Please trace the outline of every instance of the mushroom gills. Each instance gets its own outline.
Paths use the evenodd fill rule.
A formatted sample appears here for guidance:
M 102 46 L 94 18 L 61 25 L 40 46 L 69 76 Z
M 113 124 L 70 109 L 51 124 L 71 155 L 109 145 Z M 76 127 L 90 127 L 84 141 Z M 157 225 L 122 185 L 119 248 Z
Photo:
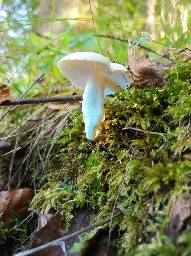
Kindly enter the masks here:
M 118 71 L 114 72 L 110 75 L 105 76 L 105 95 L 108 95 L 119 92 L 128 88 L 131 84 L 131 80 L 126 72 L 121 72 Z

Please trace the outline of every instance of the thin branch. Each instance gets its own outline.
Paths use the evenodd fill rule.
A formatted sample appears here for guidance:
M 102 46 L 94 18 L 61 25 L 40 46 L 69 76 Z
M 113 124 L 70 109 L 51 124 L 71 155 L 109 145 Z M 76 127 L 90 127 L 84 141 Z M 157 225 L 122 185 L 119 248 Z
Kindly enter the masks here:
M 166 140 L 166 138 L 164 134 L 164 133 L 155 132 L 147 131 L 137 128 L 131 127 L 126 127 L 121 130 L 133 130 L 145 133 L 153 134 L 163 136 Z
M 69 102 L 73 102 L 82 101 L 82 96 L 76 95 L 72 96 L 60 96 L 56 97 L 40 98 L 33 98 L 23 99 L 4 101 L 0 103 L 0 107 L 3 106 L 8 106 L 28 104 L 37 104 L 41 103 L 58 102 L 66 103 Z
M 2 155 L 0 155 L 1 158 L 11 154 L 16 150 L 16 152 L 22 148 L 23 147 L 19 147 L 17 148 L 12 150 Z
M 44 77 L 44 74 L 43 74 L 35 80 L 27 89 L 22 95 L 21 98 L 24 98 L 28 91 L 39 81 Z
M 107 38 L 120 41 L 122 42 L 126 42 L 132 44 L 134 43 L 129 40 L 130 39 L 118 37 L 110 35 L 99 34 L 95 34 L 94 36 L 99 37 Z M 137 42 L 136 45 L 137 46 L 140 48 L 152 53 L 153 53 L 159 56 L 168 60 L 169 61 L 174 62 L 169 58 L 167 57 L 169 56 L 163 55 L 162 55 L 149 48 L 144 46 Z
M 147 131 L 137 128 L 131 127 L 126 127 L 121 130 L 132 130 L 145 133 L 146 134 L 150 134 L 162 136 L 164 138 L 164 142 L 160 148 L 159 148 L 157 152 L 162 149 L 165 144 L 166 144 L 167 140 L 167 139 L 164 133 L 157 132 Z
M 33 253 L 35 253 L 46 248 L 50 246 L 53 246 L 60 245 L 60 241 L 65 241 L 70 239 L 76 236 L 86 232 L 90 230 L 106 224 L 109 222 L 110 222 L 110 218 L 102 222 L 92 225 L 80 230 L 68 235 L 55 240 L 40 246 L 32 249 L 31 250 L 27 250 L 14 255 L 15 256 L 24 256 L 29 255 Z M 115 215 L 114 214 L 113 218 L 116 218 L 122 214 L 120 213 Z
M 33 216 L 33 212 L 31 213 L 23 220 L 17 225 L 16 226 L 17 229 L 19 227 L 24 223 L 30 218 Z

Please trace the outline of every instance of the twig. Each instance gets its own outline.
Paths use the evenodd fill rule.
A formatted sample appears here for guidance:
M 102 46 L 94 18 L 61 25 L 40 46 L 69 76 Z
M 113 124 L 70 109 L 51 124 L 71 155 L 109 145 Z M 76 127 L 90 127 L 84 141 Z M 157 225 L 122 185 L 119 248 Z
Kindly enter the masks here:
M 16 100 L 2 101 L 4 102 L 0 103 L 0 107 L 3 106 L 17 105 L 30 104 L 48 103 L 51 102 L 60 102 L 64 103 L 71 102 L 81 101 L 82 100 L 82 96 L 76 95 L 72 96 L 60 96 L 56 97 L 40 98 L 36 98 L 20 99 Z
M 164 138 L 164 142 L 160 148 L 159 148 L 157 152 L 162 149 L 165 144 L 166 144 L 167 140 L 166 136 L 162 133 L 156 132 L 146 131 L 138 128 L 130 127 L 126 127 L 121 130 L 134 130 L 140 132 L 142 132 L 148 134 L 158 135 L 163 137 Z
M 126 42 L 132 44 L 134 43 L 129 40 L 130 39 L 118 37 L 110 35 L 99 34 L 95 34 L 94 36 L 99 37 L 107 38 L 120 41 L 122 42 Z M 137 46 L 140 48 L 153 53 L 159 56 L 168 60 L 169 61 L 174 62 L 169 58 L 167 57 L 169 56 L 163 55 L 162 55 L 149 48 L 144 46 L 139 43 L 136 43 L 136 47 Z
M 133 130 L 145 133 L 153 134 L 163 136 L 166 140 L 166 138 L 164 134 L 164 133 L 155 132 L 147 131 L 137 128 L 131 127 L 126 127 L 121 130 Z
M 0 155 L 0 157 L 4 157 L 11 154 L 15 151 L 16 151 L 16 152 L 22 148 L 23 147 L 19 147 L 17 148 L 12 150 L 2 155 Z
M 65 256 L 66 255 L 67 256 L 66 248 L 65 243 L 64 241 L 60 241 L 59 245 L 61 249 Z
M 80 230 L 68 235 L 55 240 L 40 246 L 32 249 L 30 250 L 26 250 L 26 251 L 15 254 L 14 256 L 24 256 L 29 255 L 33 253 L 35 253 L 50 246 L 53 246 L 60 245 L 60 241 L 65 241 L 70 239 L 76 236 L 86 232 L 90 230 L 106 224 L 106 223 L 110 222 L 110 218 L 102 222 L 92 225 Z M 115 215 L 114 214 L 113 218 L 116 218 L 122 214 L 120 213 L 119 213 Z
M 21 98 L 24 98 L 28 91 L 39 81 L 44 77 L 44 74 L 42 75 L 35 80 L 27 89 L 22 95 Z
M 23 220 L 17 225 L 16 226 L 17 229 L 19 227 L 24 223 L 30 218 L 33 216 L 33 212 L 31 213 Z

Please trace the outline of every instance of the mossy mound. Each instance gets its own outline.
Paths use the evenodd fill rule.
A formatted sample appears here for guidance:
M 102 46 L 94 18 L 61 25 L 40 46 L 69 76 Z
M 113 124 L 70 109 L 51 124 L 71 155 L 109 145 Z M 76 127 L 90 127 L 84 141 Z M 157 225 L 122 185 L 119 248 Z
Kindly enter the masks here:
M 107 98 L 105 107 L 106 117 L 101 134 L 95 142 L 87 141 L 84 134 L 84 127 L 81 110 L 73 110 L 71 117 L 71 121 L 62 132 L 54 147 L 57 153 L 52 152 L 49 161 L 49 172 L 45 175 L 41 185 L 42 189 L 36 194 L 32 204 L 32 209 L 37 209 L 44 213 L 60 210 L 63 218 L 69 224 L 75 211 L 84 210 L 91 212 L 92 222 L 102 221 L 111 216 L 111 211 L 122 212 L 121 216 L 113 221 L 113 226 L 117 225 L 122 234 L 119 243 L 119 255 L 187 255 L 191 253 L 190 242 L 191 232 L 186 231 L 186 227 L 182 232 L 177 243 L 173 244 L 170 238 L 165 235 L 166 226 L 169 221 L 170 206 L 177 196 L 190 193 L 191 161 L 184 160 L 184 154 L 191 153 L 191 129 L 190 125 L 191 103 L 191 62 L 173 68 L 165 74 L 167 83 L 163 88 L 151 87 L 139 89 L 131 88 L 119 94 Z

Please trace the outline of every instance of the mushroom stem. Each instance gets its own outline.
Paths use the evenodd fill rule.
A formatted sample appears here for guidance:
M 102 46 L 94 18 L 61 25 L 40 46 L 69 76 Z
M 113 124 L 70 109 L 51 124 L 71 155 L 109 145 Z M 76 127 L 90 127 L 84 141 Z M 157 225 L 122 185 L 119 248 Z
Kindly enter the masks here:
M 101 78 L 101 73 L 96 73 L 98 74 L 92 74 L 89 78 L 87 82 L 83 96 L 82 107 L 83 114 L 85 126 L 85 130 L 87 139 L 91 140 L 95 140 L 99 133 L 101 129 L 101 124 L 104 120 L 105 116 L 104 107 L 104 91 L 105 87 L 103 83 L 100 78 Z

